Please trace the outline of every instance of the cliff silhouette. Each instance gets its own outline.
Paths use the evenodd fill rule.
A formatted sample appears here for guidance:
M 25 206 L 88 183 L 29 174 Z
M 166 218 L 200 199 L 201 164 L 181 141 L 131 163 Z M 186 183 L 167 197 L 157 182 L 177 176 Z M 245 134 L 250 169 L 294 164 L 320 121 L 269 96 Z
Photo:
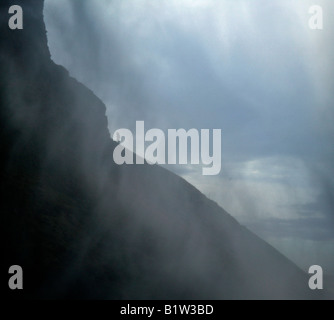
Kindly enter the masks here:
M 289 299 L 320 298 L 321 294 L 308 290 L 308 275 L 272 247 L 245 228 L 221 208 L 180 177 L 160 167 L 147 165 L 117 166 L 113 161 L 113 151 L 117 143 L 111 140 L 107 125 L 106 107 L 94 93 L 71 77 L 65 69 L 52 61 L 48 50 L 42 0 L 19 0 L 14 3 L 22 6 L 24 14 L 24 30 L 12 30 L 8 28 L 8 9 L 13 1 L 3 0 L 0 5 L 1 14 L 0 53 L 0 186 L 2 275 L 4 279 L 1 288 L 8 299 L 270 299 Z M 8 267 L 14 264 L 22 266 L 24 273 L 24 291 L 12 291 L 8 289 Z

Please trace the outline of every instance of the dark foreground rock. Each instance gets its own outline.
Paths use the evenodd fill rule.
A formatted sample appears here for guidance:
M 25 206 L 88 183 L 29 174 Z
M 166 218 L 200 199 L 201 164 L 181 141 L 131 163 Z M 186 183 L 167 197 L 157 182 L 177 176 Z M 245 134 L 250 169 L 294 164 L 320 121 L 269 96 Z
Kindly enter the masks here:
M 8 27 L 8 9 L 12 1 L 2 0 L 0 6 L 1 31 L 0 36 L 0 158 L 1 274 L 4 278 L 0 286 L 8 298 L 135 299 L 294 299 L 323 297 L 308 290 L 308 276 L 273 248 L 243 227 L 222 209 L 181 178 L 159 167 L 146 165 L 118 166 L 114 164 L 112 155 L 116 143 L 110 139 L 104 105 L 91 91 L 69 76 L 65 69 L 54 64 L 50 58 L 43 19 L 43 0 L 15 1 L 24 9 L 24 30 L 11 31 Z M 22 265 L 24 272 L 24 291 L 8 291 L 8 267 L 14 264 Z

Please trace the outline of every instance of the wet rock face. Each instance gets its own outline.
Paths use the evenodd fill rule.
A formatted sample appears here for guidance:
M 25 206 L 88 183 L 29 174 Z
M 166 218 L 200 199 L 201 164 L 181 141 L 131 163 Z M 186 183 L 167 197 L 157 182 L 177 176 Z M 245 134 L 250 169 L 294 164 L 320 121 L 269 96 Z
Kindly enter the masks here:
M 241 226 L 227 213 L 182 179 L 159 167 L 146 165 L 118 166 L 113 162 L 113 151 L 116 145 L 110 138 L 103 103 L 87 88 L 69 76 L 67 70 L 51 62 L 43 19 L 43 0 L 22 0 L 15 3 L 22 6 L 24 14 L 24 29 L 13 31 L 8 29 L 8 11 L 11 1 L 1 1 L 0 66 L 0 158 L 1 266 L 2 283 L 1 288 L 9 298 L 79 298 L 136 299 L 167 298 L 171 299 L 310 298 L 307 276 L 273 248 Z M 24 273 L 24 290 L 20 292 L 8 290 L 8 267 L 14 264 L 22 265 Z
M 94 224 L 87 226 L 86 220 L 93 216 L 92 202 L 93 194 L 98 187 L 94 178 L 96 169 L 100 164 L 96 159 L 102 159 L 106 149 L 101 145 L 106 144 L 112 147 L 108 131 L 104 105 L 92 92 L 68 76 L 68 72 L 51 61 L 47 44 L 46 33 L 43 18 L 43 1 L 18 1 L 14 4 L 21 5 L 24 13 L 24 30 L 10 30 L 8 26 L 8 8 L 12 5 L 12 1 L 2 1 L 1 6 L 1 41 L 0 124 L 1 224 L 3 238 L 2 247 L 4 254 L 2 274 L 7 276 L 9 266 L 15 263 L 21 264 L 24 270 L 26 287 L 22 295 L 26 297 L 41 297 L 42 293 L 50 296 L 67 295 L 51 287 L 64 286 L 67 281 L 58 286 L 59 279 L 65 277 L 65 270 L 79 254 L 83 239 L 87 237 L 91 226 L 94 231 Z M 6 282 L 2 288 L 7 288 Z

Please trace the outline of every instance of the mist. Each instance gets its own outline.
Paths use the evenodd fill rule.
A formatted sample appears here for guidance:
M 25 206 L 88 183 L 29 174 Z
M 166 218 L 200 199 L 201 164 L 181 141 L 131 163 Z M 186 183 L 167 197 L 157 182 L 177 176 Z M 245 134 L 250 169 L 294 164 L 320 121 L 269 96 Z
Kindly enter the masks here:
M 219 177 L 202 177 L 195 166 L 167 166 L 173 171 L 190 182 L 252 230 L 281 250 L 305 270 L 316 261 L 325 267 L 326 271 L 333 274 L 334 224 L 333 209 L 333 128 L 330 121 L 333 117 L 332 101 L 333 67 L 333 23 L 330 15 L 334 5 L 329 1 L 320 1 L 324 11 L 325 29 L 317 33 L 308 28 L 308 10 L 312 2 L 273 1 L 269 4 L 260 0 L 250 3 L 246 1 L 158 1 L 144 1 L 137 3 L 129 1 L 62 1 L 46 1 L 45 16 L 48 33 L 48 41 L 53 60 L 67 68 L 72 74 L 95 92 L 106 105 L 110 133 L 119 128 L 134 129 L 136 120 L 143 120 L 151 127 L 164 129 L 173 128 L 219 128 L 223 131 L 222 172 Z
M 330 139 L 333 132 L 330 126 L 316 126 L 310 112 L 314 102 L 324 101 L 320 107 L 329 115 L 330 92 L 317 86 L 307 97 L 304 84 L 310 90 L 313 76 L 303 78 L 309 71 L 298 57 L 286 62 L 294 48 L 287 52 L 275 44 L 277 40 L 288 41 L 273 23 L 273 29 L 263 28 L 265 43 L 274 35 L 268 55 L 253 43 L 262 29 L 254 22 L 262 16 L 261 23 L 281 21 L 274 13 L 273 20 L 242 1 L 237 5 L 228 2 L 202 1 L 143 1 L 143 5 L 129 1 L 45 1 L 46 35 L 42 18 L 43 1 L 19 1 L 25 13 L 25 29 L 16 39 L 5 27 L 0 40 L 8 43 L 8 49 L 2 49 L 1 78 L 1 176 L 4 246 L 5 265 L 14 260 L 25 267 L 31 292 L 24 293 L 28 298 L 111 299 L 269 299 L 323 298 L 326 294 L 308 291 L 306 273 L 243 225 L 248 227 L 275 246 L 286 247 L 286 254 L 299 265 L 310 263 L 314 256 L 302 261 L 292 244 L 296 241 L 307 249 L 312 248 L 326 268 L 333 263 L 331 255 L 333 213 Z M 136 121 L 145 121 L 149 127 L 165 130 L 173 128 L 223 129 L 222 173 L 214 177 L 202 177 L 200 167 L 188 165 L 163 168 L 147 164 L 118 166 L 113 161 L 113 152 L 118 145 L 110 136 L 118 128 L 134 129 Z M 281 6 L 272 5 L 282 14 L 297 16 L 286 3 Z M 284 54 L 276 70 L 269 59 L 262 69 L 262 63 L 271 56 L 278 57 Z M 265 13 L 271 13 L 272 7 L 260 0 Z M 233 20 L 240 9 L 242 22 Z M 296 35 L 298 27 L 294 25 L 292 34 Z M 246 35 L 242 26 L 251 32 Z M 296 64 L 294 72 L 287 72 Z M 0 9 L 7 10 L 5 2 Z M 220 12 L 225 19 L 217 18 Z

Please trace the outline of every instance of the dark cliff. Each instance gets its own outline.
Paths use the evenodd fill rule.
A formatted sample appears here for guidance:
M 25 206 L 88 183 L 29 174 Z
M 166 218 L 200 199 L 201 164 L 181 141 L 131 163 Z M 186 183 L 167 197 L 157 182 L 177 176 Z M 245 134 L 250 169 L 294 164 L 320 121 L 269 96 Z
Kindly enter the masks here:
M 2 275 L 6 276 L 1 286 L 8 298 L 96 298 L 117 299 L 170 298 L 174 299 L 273 298 L 311 298 L 306 275 L 277 251 L 236 222 L 233 218 L 181 178 L 157 166 L 116 166 L 111 155 L 116 144 L 110 139 L 104 105 L 91 91 L 69 76 L 67 70 L 51 62 L 43 19 L 43 0 L 14 1 L 24 10 L 24 30 L 8 29 L 8 9 L 12 2 L 7 0 L 0 3 L 1 32 L 0 37 L 1 46 L 0 119 L 1 231 Z M 8 268 L 14 264 L 22 265 L 24 272 L 24 290 L 20 292 L 7 290 Z

